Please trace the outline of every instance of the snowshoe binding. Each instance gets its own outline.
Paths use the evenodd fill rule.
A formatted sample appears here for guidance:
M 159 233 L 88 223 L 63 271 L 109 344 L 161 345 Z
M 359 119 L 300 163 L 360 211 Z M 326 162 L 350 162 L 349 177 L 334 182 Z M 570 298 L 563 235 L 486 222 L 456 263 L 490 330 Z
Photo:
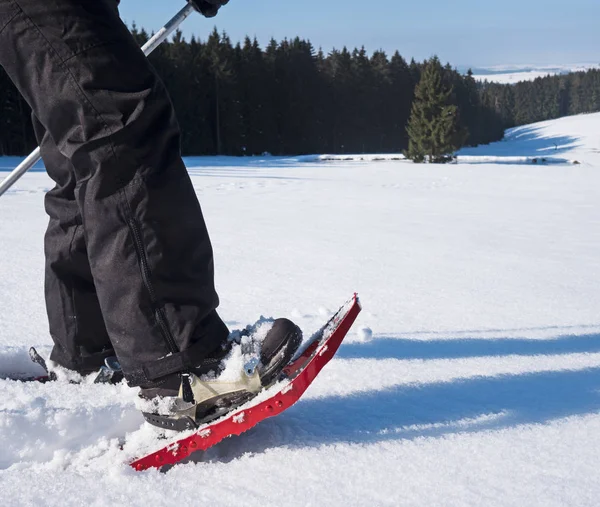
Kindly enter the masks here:
M 143 402 L 142 413 L 148 423 L 166 429 L 180 431 L 195 429 L 201 425 L 221 417 L 255 397 L 258 393 L 274 384 L 284 376 L 284 369 L 296 352 L 302 341 L 302 332 L 294 323 L 287 319 L 276 319 L 262 339 L 255 327 L 230 335 L 230 339 L 200 365 L 190 371 L 168 376 L 154 386 L 142 388 L 139 396 L 148 402 Z

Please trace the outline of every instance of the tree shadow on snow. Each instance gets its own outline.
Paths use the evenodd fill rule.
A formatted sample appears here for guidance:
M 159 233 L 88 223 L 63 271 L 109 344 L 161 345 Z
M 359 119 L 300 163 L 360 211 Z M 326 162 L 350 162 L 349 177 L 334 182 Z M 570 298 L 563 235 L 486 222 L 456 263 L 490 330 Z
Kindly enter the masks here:
M 407 385 L 343 397 L 331 397 L 303 400 L 276 418 L 267 420 L 243 435 L 227 439 L 205 453 L 197 453 L 191 457 L 194 462 L 228 462 L 248 453 L 263 453 L 268 449 L 318 447 L 339 443 L 370 444 L 394 440 L 411 440 L 423 437 L 440 437 L 448 434 L 502 429 L 524 424 L 541 424 L 565 417 L 600 412 L 600 367 L 578 371 L 559 371 L 485 378 L 481 377 L 421 385 Z
M 521 127 L 510 132 L 504 140 L 485 146 L 480 146 L 476 148 L 466 148 L 460 151 L 458 155 L 497 156 L 510 156 L 533 157 L 555 156 L 572 150 L 577 147 L 576 143 L 581 140 L 579 138 L 570 136 L 558 136 L 542 137 L 542 133 L 543 129 L 539 127 Z
M 301 400 L 280 416 L 266 420 L 241 436 L 229 438 L 205 452 L 197 452 L 187 460 L 193 462 L 228 462 L 249 453 L 263 453 L 269 449 L 317 447 L 339 443 L 370 444 L 394 440 L 411 440 L 423 437 L 441 437 L 448 434 L 503 429 L 525 424 L 543 424 L 566 417 L 600 412 L 600 367 L 574 371 L 570 370 L 470 378 L 436 383 L 404 385 L 378 390 L 372 390 L 348 396 L 336 396 Z M 600 333 L 538 340 L 516 339 L 453 339 L 424 341 L 392 338 L 376 339 L 370 342 L 344 344 L 337 353 L 338 358 L 403 359 L 442 359 L 489 356 L 526 355 L 549 355 L 600 352 Z
M 395 338 L 378 338 L 365 343 L 346 343 L 341 345 L 336 357 L 347 359 L 441 359 L 517 355 L 527 356 L 540 355 L 551 355 L 600 352 L 600 334 L 587 334 L 577 336 L 567 335 L 551 339 L 513 339 L 509 338 L 499 339 L 477 338 L 430 340 L 415 340 Z

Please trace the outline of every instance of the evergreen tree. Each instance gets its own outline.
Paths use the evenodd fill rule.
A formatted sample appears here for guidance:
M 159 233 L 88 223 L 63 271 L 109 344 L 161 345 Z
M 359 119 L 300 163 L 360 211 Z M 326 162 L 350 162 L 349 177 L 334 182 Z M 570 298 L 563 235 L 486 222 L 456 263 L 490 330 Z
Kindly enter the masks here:
M 264 50 L 250 38 L 234 46 L 227 35 L 215 29 L 204 42 L 194 36 L 187 42 L 179 30 L 150 56 L 151 62 L 169 90 L 181 129 L 182 152 L 187 155 L 225 154 L 230 155 L 323 153 L 398 152 L 409 148 L 408 126 L 412 105 L 424 114 L 423 104 L 417 107 L 415 89 L 425 71 L 433 65 L 441 75 L 440 95 L 444 95 L 447 116 L 435 123 L 438 146 L 442 137 L 451 148 L 500 140 L 506 128 L 542 120 L 600 110 L 600 69 L 549 77 L 512 85 L 476 82 L 471 74 L 463 75 L 436 59 L 428 62 L 407 61 L 397 51 L 389 58 L 381 49 L 369 56 L 364 48 L 333 50 L 327 55 L 314 50 L 310 41 L 298 38 L 280 41 L 272 40 Z M 29 107 L 0 68 L 0 155 L 26 155 L 35 145 Z M 140 45 L 151 35 L 133 25 L 132 34 Z M 415 116 L 410 128 L 424 131 L 423 119 Z M 415 138 L 413 151 L 420 146 Z
M 457 106 L 450 101 L 453 90 L 443 82 L 443 70 L 438 58 L 434 57 L 426 63 L 415 91 L 415 98 L 407 130 L 409 135 L 409 145 L 407 157 L 416 162 L 427 161 L 437 163 L 448 161 L 453 153 L 458 147 Z
M 390 63 L 390 73 L 391 87 L 390 96 L 387 102 L 387 109 L 389 112 L 391 124 L 390 131 L 388 137 L 390 141 L 389 152 L 400 152 L 408 148 L 408 134 L 406 129 L 410 116 L 411 108 L 414 97 L 415 84 L 412 79 L 411 71 L 405 59 L 396 51 L 392 57 Z

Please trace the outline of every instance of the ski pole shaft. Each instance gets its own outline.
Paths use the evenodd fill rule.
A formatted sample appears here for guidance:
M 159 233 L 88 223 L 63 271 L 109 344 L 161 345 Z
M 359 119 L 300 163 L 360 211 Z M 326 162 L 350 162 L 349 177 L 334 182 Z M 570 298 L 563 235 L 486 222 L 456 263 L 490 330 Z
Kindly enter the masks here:
M 142 50 L 146 56 L 153 52 L 195 9 L 189 2 L 152 37 L 142 46 Z M 2 196 L 9 188 L 38 162 L 41 158 L 40 148 L 38 147 L 15 168 L 0 184 L 0 196 Z
M 142 46 L 142 50 L 146 56 L 153 52 L 173 31 L 177 29 L 182 22 L 195 10 L 191 3 L 187 3 L 185 7 L 184 7 L 151 38 Z
M 24 174 L 29 170 L 41 159 L 40 149 L 38 146 L 34 151 L 15 168 L 0 184 L 0 197 Z

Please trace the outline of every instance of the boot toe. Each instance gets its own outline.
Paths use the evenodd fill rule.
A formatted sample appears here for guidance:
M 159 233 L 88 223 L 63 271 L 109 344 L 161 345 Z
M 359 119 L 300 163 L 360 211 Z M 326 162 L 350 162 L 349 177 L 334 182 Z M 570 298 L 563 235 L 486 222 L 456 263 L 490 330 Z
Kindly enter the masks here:
M 261 346 L 261 360 L 262 366 L 260 374 L 262 385 L 267 386 L 271 384 L 279 375 L 283 369 L 289 362 L 302 342 L 302 332 L 298 326 L 288 319 L 284 318 L 280 318 L 275 320 L 272 327 L 267 334 Z

